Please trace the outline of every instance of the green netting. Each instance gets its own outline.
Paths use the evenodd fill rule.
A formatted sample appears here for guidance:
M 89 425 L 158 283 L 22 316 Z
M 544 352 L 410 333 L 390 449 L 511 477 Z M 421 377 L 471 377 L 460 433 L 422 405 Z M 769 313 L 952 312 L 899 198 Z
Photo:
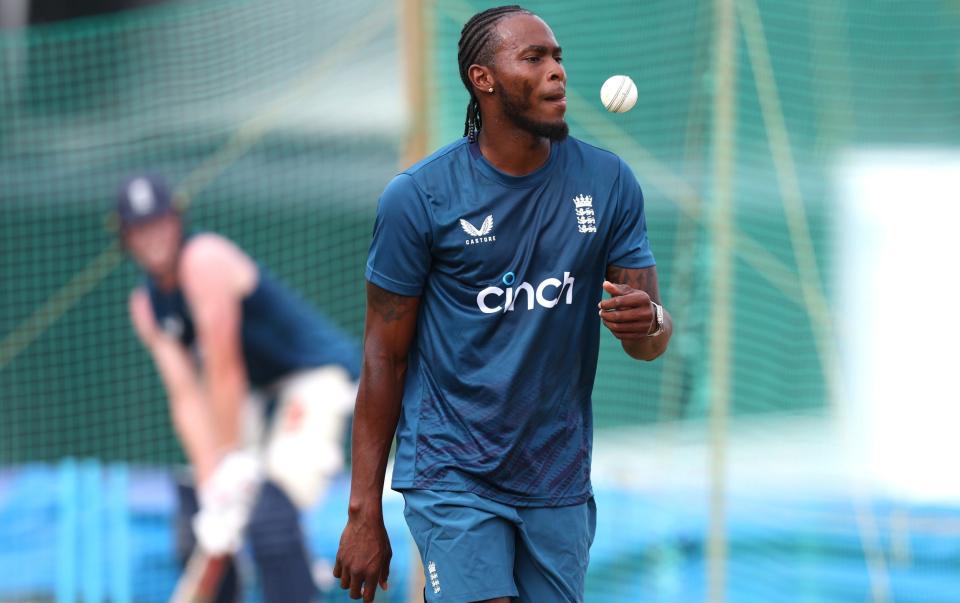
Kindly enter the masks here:
M 595 540 L 587 593 L 588 601 L 946 601 L 959 586 L 946 570 L 958 554 L 943 529 L 895 532 L 888 527 L 887 514 L 920 515 L 926 511 L 907 506 L 881 510 L 833 480 L 846 457 L 831 433 L 831 412 L 845 400 L 831 388 L 829 371 L 837 370 L 835 333 L 831 329 L 837 212 L 840 202 L 835 172 L 845 152 L 862 147 L 956 147 L 960 142 L 960 15 L 955 5 L 933 1 L 912 2 L 736 0 L 734 56 L 716 58 L 714 2 L 672 2 L 531 0 L 522 4 L 547 20 L 563 49 L 568 78 L 568 120 L 573 135 L 618 153 L 632 166 L 645 190 L 649 233 L 657 258 L 662 296 L 677 326 L 668 355 L 650 366 L 626 359 L 613 338 L 604 334 L 594 399 L 597 426 L 595 476 L 599 482 L 632 483 L 641 494 L 633 503 L 598 499 L 599 512 L 617 515 Z M 731 344 L 723 353 L 730 364 L 731 430 L 717 445 L 726 450 L 728 467 L 712 479 L 709 463 L 717 452 L 707 428 L 712 390 L 710 336 L 716 288 L 713 209 L 719 192 L 712 168 L 718 153 L 732 159 L 733 249 Z M 467 98 L 454 59 L 460 28 L 470 15 L 494 2 L 438 1 L 433 16 L 437 44 L 433 55 L 434 141 L 436 145 L 461 134 Z M 634 77 L 639 89 L 639 103 L 627 114 L 606 114 L 597 98 L 604 79 L 619 72 Z M 734 144 L 715 139 L 718 66 L 734 62 Z M 711 491 L 713 481 L 727 500 L 721 528 L 728 546 L 710 561 Z M 906 561 L 895 542 L 915 537 L 917 556 Z M 707 577 L 713 563 L 724 563 L 725 587 Z M 768 501 L 754 506 L 743 500 L 744 495 Z
M 171 428 L 165 397 L 151 361 L 134 336 L 127 317 L 126 298 L 141 277 L 118 251 L 108 217 L 120 179 L 140 169 L 162 174 L 191 198 L 187 219 L 193 228 L 217 231 L 231 238 L 358 339 L 362 329 L 363 265 L 378 194 L 397 169 L 406 111 L 399 82 L 398 26 L 393 2 L 378 0 L 331 4 L 304 0 L 269 2 L 214 0 L 206 2 L 170 2 L 146 9 L 0 33 L 0 414 L 0 472 L 4 474 L 0 534 L 0 600 L 69 600 L 71 588 L 83 589 L 85 601 L 98 600 L 118 578 L 137 601 L 166 601 L 178 576 L 173 554 L 172 485 L 169 475 L 156 484 L 139 468 L 130 473 L 128 488 L 111 486 L 125 475 L 123 468 L 105 470 L 100 496 L 99 465 L 60 460 L 71 457 L 169 467 L 184 460 Z M 118 550 L 113 539 L 125 534 L 128 545 Z M 120 507 L 110 506 L 107 496 L 120 496 Z
M 0 259 L 0 394 L 5 418 L 0 427 L 0 462 L 48 460 L 70 455 L 157 462 L 179 458 L 178 446 L 172 441 L 163 396 L 149 359 L 132 336 L 125 310 L 127 292 L 137 281 L 135 269 L 116 254 L 107 216 L 119 178 L 143 168 L 164 175 L 192 197 L 188 220 L 196 227 L 221 232 L 233 239 L 357 336 L 362 328 L 362 268 L 376 197 L 397 166 L 403 114 L 395 73 L 398 68 L 396 24 L 391 4 L 373 1 L 321 7 L 312 2 L 294 0 L 266 5 L 255 2 L 170 3 L 156 8 L 3 34 L 4 70 L 0 91 Z M 364 99 L 349 93 L 360 82 Z
M 156 372 L 127 325 L 126 298 L 138 274 L 117 252 L 106 218 L 118 179 L 143 168 L 164 174 L 191 196 L 190 223 L 228 235 L 359 338 L 363 311 L 362 271 L 377 197 L 397 168 L 408 121 L 395 1 L 359 0 L 350 2 L 209 0 L 169 2 L 153 8 L 0 34 L 0 429 L 0 466 L 10 467 L 71 456 L 167 465 L 181 460 Z M 717 189 L 711 166 L 719 153 L 733 154 L 734 258 L 730 399 L 734 416 L 826 414 L 833 398 L 824 369 L 834 362 L 819 330 L 831 303 L 833 211 L 838 202 L 832 171 L 845 150 L 866 146 L 958 146 L 960 137 L 960 11 L 955 4 L 930 0 L 911 2 L 737 0 L 733 147 L 714 141 L 716 82 L 714 4 L 689 0 L 671 2 L 532 0 L 525 5 L 547 19 L 565 50 L 571 133 L 626 158 L 642 182 L 663 297 L 677 327 L 669 355 L 652 365 L 633 362 L 604 334 L 594 399 L 600 447 L 620 428 L 656 427 L 678 419 L 694 425 L 709 414 L 709 336 L 715 288 L 712 209 Z M 864 600 L 877 592 L 868 549 L 844 499 L 831 509 L 783 508 L 771 518 L 760 508 L 743 512 L 758 517 L 745 531 L 731 532 L 729 601 L 778 601 L 792 566 L 805 576 L 796 592 L 806 601 Z M 667 513 L 668 502 L 620 508 L 619 524 L 598 535 L 588 601 L 704 600 L 705 520 Z M 456 43 L 462 23 L 491 2 L 440 0 L 426 3 L 431 53 L 426 110 L 433 148 L 460 136 L 467 97 L 457 74 Z M 607 115 L 597 101 L 601 82 L 617 72 L 632 75 L 641 91 L 637 106 L 627 114 Z M 153 600 L 161 600 L 171 578 L 169 559 L 149 558 L 143 579 L 157 581 Z M 936 542 L 913 557 L 954 568 L 960 555 Z M 897 601 L 957 590 L 916 590 L 910 581 L 891 587 Z M 631 477 L 640 458 L 626 445 L 611 455 Z M 705 463 L 672 464 L 667 464 L 705 483 Z M 813 518 L 831 527 L 812 531 L 783 527 Z M 639 542 L 612 556 L 609 544 L 625 542 L 642 533 Z M 779 431 L 782 424 L 763 422 L 745 435 Z M 20 534 L 0 544 L 16 550 L 31 537 Z
M 786 172 L 774 163 L 768 121 L 775 113 L 761 104 L 761 96 L 777 95 L 797 181 L 818 274 L 813 285 L 830 298 L 831 209 L 835 203 L 831 169 L 845 149 L 862 145 L 956 145 L 960 140 L 960 91 L 957 84 L 960 13 L 942 2 L 892 3 L 778 1 L 737 2 L 735 146 L 734 153 L 735 270 L 733 286 L 732 406 L 735 414 L 821 411 L 830 405 L 808 304 L 801 295 L 801 274 L 786 211 L 780 179 Z M 532 0 L 523 4 L 546 19 L 564 50 L 569 100 L 568 118 L 572 134 L 620 154 L 633 167 L 644 188 L 650 235 L 658 262 L 661 291 L 679 329 L 664 363 L 641 367 L 621 354 L 612 337 L 604 338 L 594 400 L 599 427 L 642 423 L 678 416 L 697 418 L 707 414 L 706 352 L 711 303 L 710 204 L 714 196 L 711 169 L 714 84 L 712 2 L 593 2 Z M 454 60 L 460 27 L 471 14 L 495 2 L 438 1 L 434 15 L 437 39 L 431 95 L 436 98 L 434 139 L 436 144 L 461 134 L 467 97 Z M 598 101 L 600 85 L 617 72 L 633 76 L 640 92 L 636 107 L 627 114 L 606 114 Z M 770 63 L 771 79 L 755 71 L 762 60 Z

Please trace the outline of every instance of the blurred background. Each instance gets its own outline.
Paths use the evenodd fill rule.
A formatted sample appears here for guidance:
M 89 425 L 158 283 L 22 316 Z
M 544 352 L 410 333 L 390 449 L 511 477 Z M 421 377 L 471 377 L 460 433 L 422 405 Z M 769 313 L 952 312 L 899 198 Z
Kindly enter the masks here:
M 631 361 L 605 331 L 594 397 L 596 423 L 594 477 L 600 519 L 586 589 L 589 602 L 960 602 L 960 387 L 957 382 L 956 229 L 960 214 L 960 4 L 952 0 L 597 0 L 531 0 L 523 5 L 545 18 L 565 50 L 571 134 L 619 154 L 633 167 L 645 191 L 647 218 L 665 302 L 677 329 L 668 354 L 650 365 Z M 378 196 L 393 174 L 461 134 L 467 98 L 457 72 L 456 46 L 461 26 L 472 14 L 497 3 L 468 0 L 308 0 L 0 1 L 0 601 L 166 602 L 179 575 L 173 552 L 173 474 L 184 459 L 172 431 L 160 380 L 129 326 L 125 302 L 139 275 L 117 246 L 108 215 L 119 179 L 140 168 L 163 174 L 191 199 L 188 222 L 229 236 L 359 339 L 364 311 L 363 268 Z M 332 588 L 329 571 L 344 521 L 349 483 L 344 475 L 324 503 L 305 515 L 324 602 L 348 600 Z M 376 600 L 406 602 L 415 565 L 398 495 L 386 495 L 385 506 L 395 551 L 391 589 Z M 638 82 L 639 102 L 628 114 L 606 114 L 598 99 L 603 80 L 621 72 Z

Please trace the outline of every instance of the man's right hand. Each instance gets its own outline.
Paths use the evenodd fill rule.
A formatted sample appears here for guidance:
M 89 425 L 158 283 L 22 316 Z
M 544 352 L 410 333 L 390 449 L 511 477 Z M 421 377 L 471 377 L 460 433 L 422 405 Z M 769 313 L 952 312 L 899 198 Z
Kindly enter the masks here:
M 383 521 L 382 502 L 386 469 L 392 441 L 398 425 L 409 351 L 416 329 L 419 304 L 419 298 L 398 295 L 367 282 L 367 306 L 364 333 L 364 360 L 355 407 L 352 442 L 351 493 L 347 524 L 342 534 L 333 573 L 344 589 L 349 589 L 351 598 L 373 602 L 378 585 L 386 591 L 392 551 Z
M 255 454 L 249 451 L 234 451 L 227 454 L 219 463 L 210 479 L 199 487 L 200 508 L 193 520 L 194 532 L 199 544 L 208 554 L 215 555 L 236 553 L 242 543 L 244 530 L 252 511 L 262 478 L 261 463 Z
M 392 551 L 383 520 L 382 510 L 379 506 L 375 511 L 367 513 L 351 512 L 346 526 L 342 534 L 333 572 L 334 576 L 340 580 L 341 587 L 350 591 L 349 596 L 353 599 L 362 599 L 367 603 L 374 601 L 377 585 L 386 590 Z

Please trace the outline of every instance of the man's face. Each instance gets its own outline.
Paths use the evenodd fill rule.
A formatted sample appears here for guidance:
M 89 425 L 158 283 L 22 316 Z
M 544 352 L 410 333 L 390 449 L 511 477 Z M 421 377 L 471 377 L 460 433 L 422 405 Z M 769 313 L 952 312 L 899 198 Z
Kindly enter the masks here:
M 171 273 L 176 268 L 175 264 L 181 242 L 182 232 L 182 221 L 178 215 L 171 213 L 146 222 L 128 227 L 124 235 L 124 242 L 128 251 L 137 263 L 146 271 L 155 275 Z
M 497 81 L 495 88 L 504 114 L 514 125 L 532 134 L 554 140 L 562 140 L 568 135 L 568 127 L 564 119 L 566 107 L 566 74 L 561 62 L 561 50 L 550 28 L 537 16 L 522 14 L 504 19 L 497 24 L 500 44 L 494 56 L 493 70 Z

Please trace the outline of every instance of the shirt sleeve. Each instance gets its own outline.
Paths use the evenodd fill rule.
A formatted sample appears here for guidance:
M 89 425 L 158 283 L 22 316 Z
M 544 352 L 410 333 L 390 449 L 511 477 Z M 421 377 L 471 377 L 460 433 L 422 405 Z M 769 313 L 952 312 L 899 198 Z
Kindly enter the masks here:
M 626 268 L 644 268 L 652 266 L 656 263 L 648 240 L 644 208 L 644 200 L 642 190 L 632 170 L 621 159 L 620 163 L 619 197 L 612 236 L 612 243 L 608 256 L 608 265 L 614 265 Z
M 365 273 L 366 278 L 370 283 L 399 295 L 418 296 L 422 292 L 431 264 L 432 225 L 419 190 L 409 174 L 399 174 L 389 183 L 380 198 Z

